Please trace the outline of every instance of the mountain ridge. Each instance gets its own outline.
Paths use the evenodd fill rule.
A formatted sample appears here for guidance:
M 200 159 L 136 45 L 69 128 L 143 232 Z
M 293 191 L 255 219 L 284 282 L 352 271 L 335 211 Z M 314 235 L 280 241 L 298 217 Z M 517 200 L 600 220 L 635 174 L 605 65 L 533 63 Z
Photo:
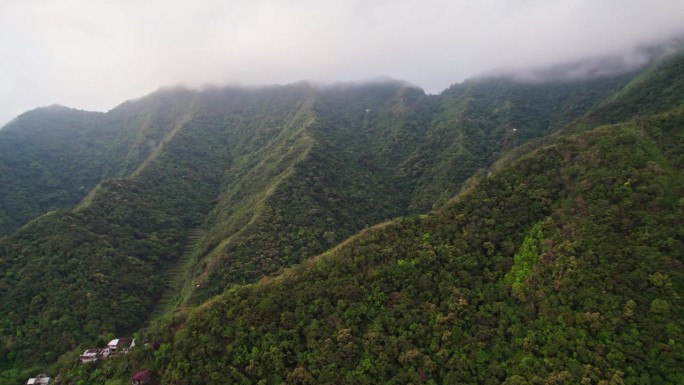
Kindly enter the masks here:
M 63 209 L 41 217 L 0 240 L 1 289 L 0 369 L 7 370 L 19 361 L 26 365 L 55 362 L 61 354 L 114 333 L 129 333 L 143 326 L 164 288 L 162 275 L 180 256 L 187 230 L 202 227 L 205 233 L 191 258 L 195 264 L 180 291 L 179 304 L 219 303 L 216 294 L 252 289 L 250 284 L 303 261 L 291 271 L 306 271 L 307 259 L 345 242 L 337 251 L 355 247 L 350 235 L 371 242 L 382 231 L 372 225 L 400 216 L 410 227 L 424 219 L 414 216 L 434 209 L 428 221 L 453 207 L 452 196 L 477 197 L 490 179 L 487 174 L 516 173 L 507 163 L 534 158 L 538 168 L 559 184 L 561 158 L 546 164 L 535 155 L 501 156 L 526 143 L 531 150 L 553 152 L 548 145 L 581 147 L 571 124 L 595 119 L 584 138 L 599 136 L 601 142 L 622 144 L 594 129 L 602 124 L 601 103 L 624 87 L 631 79 L 630 75 L 593 82 L 523 85 L 498 79 L 456 85 L 437 97 L 402 82 L 317 88 L 304 83 L 255 89 L 217 88 L 200 91 L 171 89 L 116 107 L 108 118 L 121 124 L 114 158 L 101 157 L 104 163 L 116 158 L 118 178 L 106 178 L 73 210 Z M 490 268 L 499 275 L 510 261 L 522 258 L 520 271 L 525 271 L 525 258 L 513 257 L 523 239 L 539 243 L 530 228 L 538 224 L 545 231 L 560 235 L 569 230 L 543 224 L 550 211 L 524 226 L 515 225 L 516 235 L 502 244 L 489 226 L 497 226 L 496 220 L 483 218 L 469 226 L 485 229 L 487 240 L 462 233 L 474 260 L 458 260 L 474 269 L 473 261 L 498 249 L 504 252 Z M 621 115 L 625 146 L 645 142 L 639 149 L 650 162 L 648 172 L 657 175 L 658 168 L 675 181 L 679 163 L 663 163 L 663 158 L 647 158 L 662 151 L 680 158 L 675 146 L 648 149 L 647 139 L 639 137 L 634 115 Z M 679 88 L 662 89 L 668 101 L 658 108 L 658 95 L 650 103 L 660 115 L 636 116 L 655 138 L 654 126 L 664 126 L 670 136 L 681 117 L 675 106 Z M 160 357 L 171 382 L 189 381 L 196 373 L 184 379 L 171 373 L 182 363 L 172 355 Z M 680 189 L 657 180 L 651 188 L 669 192 L 660 210 L 669 210 Z M 523 205 L 535 212 L 553 204 L 556 209 L 566 204 L 543 199 Z M 192 346 L 179 335 L 163 337 L 165 343 Z M 408 267 L 421 261 L 407 255 L 396 266 Z M 675 77 L 679 58 L 664 72 Z M 503 218 L 504 214 L 487 207 L 485 212 Z M 431 236 L 418 235 L 421 244 L 429 243 Z M 534 182 L 551 189 L 527 170 Z M 630 98 L 617 99 L 616 103 L 631 104 Z M 458 194 L 473 175 L 467 191 Z M 406 363 L 424 356 L 402 358 Z M 607 152 L 619 151 L 601 144 Z M 117 309 L 113 318 L 107 309 Z
M 349 383 L 424 381 L 451 382 L 479 380 L 509 383 L 527 383 L 625 380 L 633 383 L 634 376 L 650 376 L 641 365 L 647 364 L 652 376 L 673 384 L 684 375 L 672 364 L 683 351 L 675 342 L 672 353 L 648 358 L 638 345 L 657 352 L 663 342 L 676 340 L 681 330 L 669 325 L 667 332 L 653 330 L 677 319 L 665 303 L 682 301 L 659 280 L 681 284 L 680 269 L 675 275 L 677 261 L 666 255 L 678 249 L 673 243 L 662 252 L 660 236 L 645 233 L 627 243 L 659 262 L 646 266 L 624 254 L 628 246 L 618 246 L 626 220 L 639 220 L 638 205 L 667 214 L 660 219 L 674 237 L 678 215 L 650 198 L 649 183 L 667 183 L 649 162 L 670 162 L 661 155 L 642 153 L 615 174 L 615 155 L 604 150 L 622 144 L 621 154 L 652 145 L 650 134 L 658 138 L 659 127 L 650 124 L 646 133 L 631 123 L 600 128 L 567 138 L 517 160 L 516 172 L 501 172 L 481 182 L 485 186 L 451 204 L 449 208 L 423 218 L 403 218 L 372 229 L 347 241 L 345 245 L 292 269 L 280 277 L 232 289 L 197 309 L 180 327 L 161 367 L 167 383 L 197 383 L 206 378 L 224 383 L 257 381 L 299 383 L 338 381 Z M 590 342 L 570 341 L 622 330 L 639 327 L 644 345 L 635 344 L 626 333 L 619 341 Z M 532 253 L 537 268 L 520 266 L 528 275 L 517 284 L 505 283 L 524 253 Z M 631 268 L 613 265 L 618 261 L 636 265 L 627 285 L 612 286 L 625 278 L 596 267 L 607 264 L 626 272 Z M 606 191 L 599 182 L 592 186 L 578 181 L 607 177 L 616 190 Z M 516 353 L 503 353 L 492 334 L 521 350 Z M 579 271 L 610 277 L 609 285 L 600 279 L 583 282 Z M 455 340 L 454 322 L 474 332 L 459 331 L 466 341 Z M 525 329 L 543 333 L 543 327 L 552 327 L 553 335 L 525 335 Z M 637 290 L 646 290 L 653 299 L 633 301 Z M 507 315 L 498 322 L 511 322 L 502 330 L 494 319 L 499 312 Z M 669 188 L 681 197 L 682 179 Z M 634 196 L 622 195 L 626 184 L 632 185 Z M 599 238 L 610 233 L 617 238 L 607 243 Z M 681 165 L 666 172 L 681 176 Z M 530 320 L 531 324 L 515 324 L 516 317 Z M 587 248 L 609 254 L 606 260 Z M 630 287 L 636 287 L 630 294 L 617 294 Z M 607 360 L 600 358 L 606 349 L 611 351 Z M 666 139 L 658 145 L 674 148 Z M 506 261 L 505 255 L 515 256 L 515 262 Z M 467 346 L 470 339 L 484 343 Z M 392 333 L 396 329 L 406 331 L 408 335 Z M 605 215 L 621 216 L 616 222 Z M 497 197 L 497 191 L 506 191 L 503 197 Z M 508 240 L 508 231 L 518 233 Z M 505 314 L 517 308 L 518 315 Z M 406 328 L 413 318 L 415 328 Z M 468 323 L 473 316 L 481 321 Z M 567 167 L 547 167 L 551 163 Z M 489 367 L 484 373 L 476 367 Z

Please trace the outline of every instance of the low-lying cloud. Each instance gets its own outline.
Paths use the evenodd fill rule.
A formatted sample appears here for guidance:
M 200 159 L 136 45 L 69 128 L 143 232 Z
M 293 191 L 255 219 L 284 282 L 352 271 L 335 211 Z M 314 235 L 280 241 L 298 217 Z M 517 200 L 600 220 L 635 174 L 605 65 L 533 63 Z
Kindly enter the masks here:
M 361 80 L 383 75 L 412 82 L 433 93 L 472 76 L 493 71 L 550 67 L 565 63 L 580 63 L 587 59 L 620 57 L 640 46 L 648 46 L 684 34 L 684 2 L 677 0 L 493 0 L 469 1 L 425 0 L 320 0 L 211 0 L 191 2 L 178 0 L 118 1 L 95 0 L 7 0 L 0 3 L 0 48 L 4 54 L 0 64 L 0 125 L 29 108 L 55 103 L 83 109 L 106 110 L 127 99 L 145 94 L 163 85 L 183 83 L 189 86 L 232 83 L 251 84 L 287 83 L 302 80 L 325 82 Z M 607 67 L 579 68 L 575 76 L 586 76 Z
M 589 57 L 562 63 L 540 67 L 532 65 L 520 68 L 501 68 L 480 75 L 480 77 L 509 77 L 522 82 L 542 83 L 552 81 L 577 81 L 590 80 L 603 77 L 620 75 L 640 70 L 652 63 L 682 47 L 683 41 L 679 39 L 669 39 L 653 45 L 636 47 L 635 49 L 610 55 L 604 55 L 596 57 Z

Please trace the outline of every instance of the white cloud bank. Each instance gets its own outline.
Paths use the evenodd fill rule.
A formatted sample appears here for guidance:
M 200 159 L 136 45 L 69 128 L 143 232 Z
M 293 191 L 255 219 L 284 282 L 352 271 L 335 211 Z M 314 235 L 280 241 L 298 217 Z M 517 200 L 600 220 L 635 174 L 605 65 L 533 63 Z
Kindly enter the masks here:
M 27 109 L 54 103 L 90 110 L 107 110 L 127 99 L 146 94 L 161 86 L 181 83 L 191 86 L 232 83 L 253 84 L 287 83 L 302 80 L 324 82 L 360 80 L 384 75 L 412 82 L 434 93 L 466 78 L 497 69 L 537 67 L 627 52 L 641 45 L 684 34 L 684 1 L 678 0 L 394 0 L 210 0 L 192 1 L 162 0 L 2 0 L 0 12 L 0 125 Z

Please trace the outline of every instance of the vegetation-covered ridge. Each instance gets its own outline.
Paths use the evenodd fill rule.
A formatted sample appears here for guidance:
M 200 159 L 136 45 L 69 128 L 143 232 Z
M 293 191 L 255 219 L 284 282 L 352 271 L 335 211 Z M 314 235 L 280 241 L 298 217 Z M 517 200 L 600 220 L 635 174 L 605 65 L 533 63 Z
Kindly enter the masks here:
M 181 119 L 168 122 L 171 126 L 162 128 L 169 133 L 162 143 L 162 148 L 155 152 L 128 177 L 109 180 L 99 185 L 76 209 L 53 212 L 37 219 L 0 241 L 0 265 L 3 273 L 0 277 L 0 339 L 0 368 L 26 367 L 43 362 L 53 362 L 64 352 L 106 337 L 111 333 L 126 334 L 142 326 L 162 294 L 164 287 L 164 271 L 175 264 L 181 254 L 187 230 L 198 226 L 209 212 L 224 183 L 221 176 L 246 154 L 262 146 L 264 141 L 279 132 L 260 129 L 262 125 L 287 120 L 290 113 L 300 108 L 307 91 L 286 89 L 256 92 L 231 89 L 219 91 L 214 95 L 197 95 L 192 104 L 172 107 L 190 111 Z M 213 103 L 241 110 L 228 122 L 224 121 L 224 115 Z M 267 112 L 264 103 L 276 101 L 282 102 L 280 111 L 271 103 Z
M 533 139 L 542 137 L 583 114 L 628 81 L 629 75 L 590 83 L 522 84 L 503 79 L 489 80 L 458 85 L 439 96 L 426 96 L 421 90 L 399 83 L 395 83 L 316 90 L 312 107 L 313 121 L 305 130 L 309 142 L 306 155 L 298 163 L 288 165 L 288 178 L 279 178 L 276 188 L 261 189 L 265 194 L 238 195 L 248 189 L 242 181 L 229 186 L 210 217 L 220 225 L 213 227 L 202 262 L 197 267 L 195 285 L 201 285 L 194 297 L 204 300 L 222 291 L 228 283 L 250 282 L 323 251 L 365 227 L 390 218 L 424 212 L 442 204 L 459 191 L 463 183 L 478 170 L 486 167 L 509 149 Z M 276 170 L 287 169 L 280 161 L 284 152 L 296 146 L 293 141 L 284 147 L 268 147 L 266 157 L 256 154 L 256 159 L 268 159 L 267 166 Z M 273 181 L 266 168 L 260 166 L 249 169 L 247 184 L 254 186 L 254 180 Z M 249 209 L 235 210 L 250 201 Z
M 344 373 L 345 381 L 381 378 L 398 383 L 425 381 L 452 382 L 448 370 L 463 359 L 472 377 L 485 376 L 495 382 L 519 373 L 511 368 L 529 354 L 540 374 L 533 382 L 578 378 L 577 361 L 597 378 L 627 377 L 627 367 L 654 371 L 655 382 L 680 376 L 656 366 L 656 349 L 631 359 L 616 341 L 615 309 L 601 300 L 633 301 L 637 313 L 658 298 L 665 331 L 651 327 L 652 313 L 644 313 L 642 335 L 674 336 L 670 351 L 678 359 L 678 260 L 681 181 L 681 87 L 649 86 L 667 72 L 672 85 L 683 84 L 676 67 L 682 58 L 673 56 L 631 81 L 633 74 L 584 82 L 520 83 L 505 79 L 484 79 L 457 84 L 440 95 L 425 95 L 421 90 L 399 82 L 314 88 L 306 83 L 250 89 L 164 90 L 101 115 L 55 108 L 64 123 L 49 134 L 68 137 L 83 130 L 97 151 L 72 154 L 69 150 L 44 148 L 78 162 L 85 175 L 51 184 L 45 193 L 7 195 L 18 204 L 0 207 L 18 225 L 45 211 L 70 203 L 52 201 L 41 207 L 32 203 L 66 187 L 70 202 L 84 198 L 78 206 L 49 212 L 0 239 L 0 382 L 18 383 L 35 366 L 71 363 L 75 351 L 104 343 L 112 335 L 130 335 L 147 323 L 153 310 L 198 305 L 223 292 L 187 319 L 160 317 L 147 333 L 165 345 L 157 352 L 141 348 L 139 360 L 128 359 L 119 367 L 97 366 L 62 370 L 65 383 L 100 383 L 146 364 L 171 383 L 216 377 L 214 362 L 232 368 L 232 380 L 308 382 L 308 376 L 324 383 L 332 370 Z M 586 356 L 551 360 L 546 351 L 516 350 L 528 338 L 541 347 L 557 328 L 571 328 L 588 342 Z M 50 130 L 51 118 L 37 119 L 40 109 L 12 123 L 34 120 L 34 126 L 10 126 L 0 131 L 25 135 L 21 154 L 38 159 L 32 167 L 40 169 L 46 160 L 31 130 Z M 443 349 L 463 339 L 471 342 L 437 360 L 432 353 L 441 339 L 420 328 L 434 325 L 423 314 L 444 315 L 452 339 L 445 337 Z M 216 337 L 231 354 L 216 359 L 197 351 L 199 341 L 213 338 L 215 320 L 206 311 L 237 322 Z M 279 278 L 247 286 L 330 249 L 361 230 L 361 234 L 312 264 L 300 265 Z M 633 278 L 651 280 L 651 276 L 674 291 L 672 298 L 656 296 L 649 286 L 634 286 Z M 636 82 L 650 91 L 648 110 L 630 106 Z M 626 264 L 649 274 L 609 275 L 620 270 L 619 257 L 632 262 L 634 254 L 648 262 Z M 462 320 L 446 292 L 476 305 Z M 371 330 L 383 336 L 379 344 L 394 353 L 376 356 L 366 335 Z M 612 345 L 630 361 L 603 362 L 596 358 Z M 598 312 L 604 316 L 593 330 L 578 314 Z M 202 229 L 191 254 L 183 252 L 191 229 Z M 414 349 L 430 359 L 441 371 L 418 366 Z M 72 175 L 58 159 L 46 175 Z M 454 204 L 447 203 L 473 175 L 478 175 Z M 201 364 L 192 369 L 175 351 L 183 352 Z M 19 173 L 24 192 L 39 190 Z M 320 336 L 331 355 L 306 336 Z M 314 327 L 298 307 L 318 316 Z M 70 180 L 83 180 L 83 188 L 74 193 Z M 623 281 L 640 291 L 614 289 Z M 499 357 L 507 358 L 502 370 L 493 369 Z M 370 226 L 398 216 L 383 229 Z M 662 340 L 644 336 L 642 347 Z M 350 355 L 337 351 L 350 340 Z M 411 216 L 434 210 L 427 218 Z M 263 322 L 248 325 L 257 314 Z M 169 296 L 171 286 L 181 297 Z
M 635 122 L 609 126 L 565 138 L 525 156 L 506 169 L 481 181 L 478 187 L 444 209 L 427 216 L 404 218 L 365 232 L 331 252 L 287 271 L 281 276 L 234 288 L 196 310 L 180 327 L 169 344 L 157 351 L 157 366 L 167 384 L 275 383 L 504 383 L 508 384 L 647 383 L 681 383 L 684 379 L 683 310 L 681 294 L 684 286 L 682 221 L 684 217 L 683 137 L 684 109 Z
M 0 237 L 9 234 L 32 219 L 48 211 L 75 205 L 99 183 L 114 177 L 129 176 L 164 140 L 175 121 L 179 120 L 191 110 L 194 92 L 171 91 L 161 91 L 135 102 L 127 102 L 105 114 L 81 111 L 59 106 L 41 108 L 22 114 L 0 130 Z

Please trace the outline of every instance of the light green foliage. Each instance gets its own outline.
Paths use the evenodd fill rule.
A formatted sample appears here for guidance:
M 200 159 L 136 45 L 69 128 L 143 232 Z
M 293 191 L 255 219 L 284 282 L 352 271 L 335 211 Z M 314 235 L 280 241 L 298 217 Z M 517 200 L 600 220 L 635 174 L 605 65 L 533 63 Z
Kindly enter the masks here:
M 542 223 L 538 222 L 532 227 L 513 259 L 513 265 L 510 271 L 506 274 L 505 281 L 511 287 L 513 291 L 518 297 L 522 297 L 525 287 L 525 282 L 539 258 L 541 254 L 541 244 L 544 238 L 542 231 Z

